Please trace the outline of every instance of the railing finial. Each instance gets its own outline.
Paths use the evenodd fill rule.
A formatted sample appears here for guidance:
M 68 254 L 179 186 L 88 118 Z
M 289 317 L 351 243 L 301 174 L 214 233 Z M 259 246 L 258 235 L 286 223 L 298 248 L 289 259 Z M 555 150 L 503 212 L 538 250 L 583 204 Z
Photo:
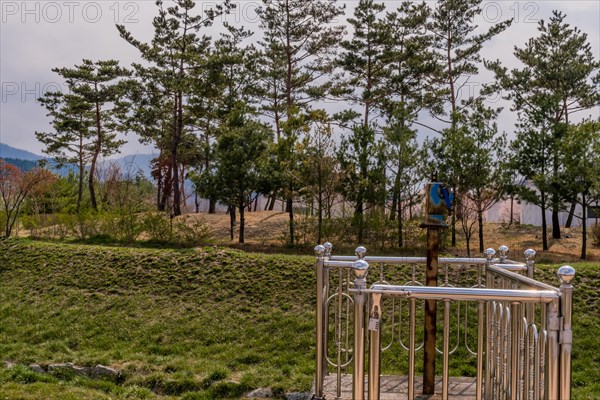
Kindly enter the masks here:
M 323 257 L 325 253 L 325 247 L 322 245 L 318 245 L 314 248 L 315 254 L 318 257 Z
M 536 255 L 536 251 L 532 249 L 527 249 L 526 251 L 525 249 L 524 255 L 527 261 L 533 261 Z
M 353 263 L 353 267 L 355 275 L 357 279 L 365 279 L 368 273 L 369 268 L 369 264 L 365 261 L 361 259 L 359 259 Z
M 501 262 L 502 262 L 506 261 L 509 251 L 509 247 L 505 245 L 503 245 L 499 247 L 498 252 L 499 253 Z
M 484 253 L 485 257 L 488 261 L 492 261 L 496 253 L 496 251 L 492 248 L 488 248 Z
M 557 270 L 557 275 L 561 281 L 562 284 L 570 284 L 570 283 L 573 279 L 575 277 L 576 273 L 575 269 L 571 266 L 566 265 L 561 267 Z
M 325 248 L 324 257 L 331 257 L 333 245 L 329 242 L 327 242 L 323 244 L 324 250 Z
M 360 246 L 355 249 L 356 256 L 361 260 L 365 257 L 367 250 L 364 246 Z

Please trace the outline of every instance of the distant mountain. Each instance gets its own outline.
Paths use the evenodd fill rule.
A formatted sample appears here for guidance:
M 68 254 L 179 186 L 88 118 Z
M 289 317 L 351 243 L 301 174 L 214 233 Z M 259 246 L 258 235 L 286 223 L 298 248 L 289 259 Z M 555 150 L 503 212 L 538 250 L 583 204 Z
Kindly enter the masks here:
M 15 166 L 21 170 L 21 171 L 26 172 L 35 168 L 39 166 L 38 165 L 37 161 L 28 160 L 22 159 L 18 159 L 6 157 L 0 157 L 1 158 L 7 163 Z
M 4 158 L 19 159 L 24 160 L 35 161 L 46 158 L 46 157 L 39 155 L 35 154 L 31 152 L 13 147 L 3 143 L 0 143 L 0 158 Z
M 129 174 L 135 176 L 138 170 L 141 170 L 146 178 L 151 179 L 151 160 L 158 156 L 155 154 L 136 154 L 132 155 L 125 155 L 118 158 L 113 159 L 109 160 L 105 160 L 104 162 L 116 162 L 120 165 L 121 171 L 125 174 Z
M 50 169 L 56 169 L 56 163 L 52 159 L 21 149 L 16 148 L 0 142 L 0 158 L 4 159 L 11 164 L 19 166 L 23 170 L 28 170 L 37 166 L 37 160 L 48 159 Z M 134 176 L 140 169 L 148 179 L 151 179 L 151 170 L 150 161 L 157 156 L 153 154 L 136 154 L 134 155 L 125 155 L 117 158 L 104 160 L 103 162 L 108 165 L 111 162 L 115 162 L 120 166 L 121 170 L 124 174 L 128 173 Z M 57 171 L 61 175 L 67 175 L 71 169 L 76 171 L 77 167 L 73 165 L 67 165 Z

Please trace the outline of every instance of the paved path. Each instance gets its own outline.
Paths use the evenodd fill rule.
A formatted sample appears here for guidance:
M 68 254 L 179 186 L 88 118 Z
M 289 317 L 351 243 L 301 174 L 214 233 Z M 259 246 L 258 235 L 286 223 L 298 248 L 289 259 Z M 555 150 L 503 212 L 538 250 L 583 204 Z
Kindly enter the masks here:
M 408 378 L 405 376 L 381 376 L 381 400 L 407 400 L 408 386 Z M 454 400 L 475 400 L 476 388 L 476 378 L 451 377 L 449 385 L 449 399 Z M 352 400 L 352 379 L 351 375 L 342 375 L 342 384 L 341 397 L 336 397 L 336 376 L 331 374 L 326 377 L 324 384 L 324 393 L 327 400 L 341 399 L 342 400 Z M 416 400 L 436 400 L 441 399 L 442 385 L 442 377 L 436 377 L 436 395 L 430 396 L 419 395 L 422 391 L 422 377 L 417 377 L 415 383 L 415 392 L 418 394 Z M 365 382 L 365 388 L 367 387 Z

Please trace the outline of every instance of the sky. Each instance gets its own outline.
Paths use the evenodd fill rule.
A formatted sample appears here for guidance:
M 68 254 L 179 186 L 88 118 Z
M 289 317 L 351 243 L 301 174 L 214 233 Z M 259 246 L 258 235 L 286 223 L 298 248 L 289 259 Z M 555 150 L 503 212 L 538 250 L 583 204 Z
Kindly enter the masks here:
M 157 9 L 153 1 L 104 0 L 84 1 L 72 0 L 44 1 L 0 0 L 0 142 L 42 155 L 43 145 L 36 140 L 34 132 L 51 130 L 50 120 L 37 100 L 46 91 L 66 90 L 64 84 L 51 69 L 57 67 L 72 67 L 83 59 L 99 60 L 116 58 L 124 67 L 139 59 L 137 50 L 120 38 L 115 27 L 116 23 L 125 25 L 138 40 L 149 41 L 152 37 L 153 29 L 151 23 Z M 566 21 L 586 33 L 596 60 L 600 58 L 600 0 L 522 1 L 508 0 L 482 1 L 482 14 L 477 22 L 482 30 L 493 23 L 514 17 L 513 25 L 484 46 L 482 54 L 485 59 L 500 59 L 508 68 L 519 65 L 513 55 L 514 46 L 522 47 L 529 38 L 537 35 L 537 24 L 540 19 L 548 20 L 555 8 L 568 15 Z M 258 34 L 256 8 L 261 4 L 260 0 L 234 0 L 237 6 L 234 13 L 224 18 L 229 22 L 244 25 Z M 500 130 L 512 136 L 516 119 L 514 113 L 509 110 L 510 104 L 498 98 L 492 101 L 505 108 L 498 120 Z M 464 89 L 464 95 L 477 92 L 482 84 L 491 82 L 493 76 L 481 68 L 480 76 L 472 77 Z M 122 154 L 151 153 L 153 148 L 141 146 L 136 136 L 131 134 L 123 138 L 128 142 L 122 149 Z M 575 120 L 590 116 L 597 118 L 600 114 L 600 106 L 589 112 L 575 116 Z M 358 1 L 338 1 L 345 4 L 349 15 Z M 391 12 L 401 1 L 383 1 Z M 208 7 L 217 1 L 198 1 L 198 8 Z M 214 36 L 218 35 L 218 26 L 208 32 Z M 432 132 L 420 131 L 421 139 Z M 325 107 L 339 108 L 339 104 Z M 340 18 L 340 23 L 345 23 L 344 18 Z

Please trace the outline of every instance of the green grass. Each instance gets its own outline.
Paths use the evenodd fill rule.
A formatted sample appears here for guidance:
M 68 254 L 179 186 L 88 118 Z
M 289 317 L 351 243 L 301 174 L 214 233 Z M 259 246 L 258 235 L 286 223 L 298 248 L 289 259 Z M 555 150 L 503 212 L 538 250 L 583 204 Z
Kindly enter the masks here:
M 32 363 L 72 362 L 84 366 L 99 364 L 112 366 L 124 372 L 124 381 L 120 386 L 146 388 L 158 395 L 178 397 L 189 392 L 205 394 L 207 398 L 238 398 L 243 393 L 255 387 L 272 387 L 276 392 L 308 390 L 311 386 L 314 353 L 313 280 L 312 257 L 258 255 L 211 247 L 198 249 L 174 250 L 130 249 L 11 240 L 0 242 L 0 353 L 3 359 L 25 364 Z M 0 387 L 0 397 L 14 398 L 15 382 L 4 374 L 0 379 L 11 384 Z M 102 398 L 103 392 L 129 399 L 111 387 L 93 388 L 89 398 Z M 66 386 L 82 387 L 81 382 L 72 382 Z
M 313 257 L 303 256 L 251 254 L 236 250 L 213 247 L 194 249 L 141 249 L 41 242 L 26 240 L 0 240 L 0 361 L 9 360 L 20 364 L 70 362 L 84 366 L 104 364 L 124 372 L 123 378 L 116 382 L 69 376 L 38 375 L 25 368 L 0 369 L 0 399 L 199 399 L 240 398 L 243 393 L 258 387 L 270 387 L 277 393 L 310 390 L 314 370 L 314 278 Z M 600 306 L 598 296 L 600 285 L 600 265 L 578 263 L 574 308 L 573 399 L 600 399 Z M 537 276 L 556 286 L 555 266 L 540 265 Z M 472 367 L 457 360 L 453 372 L 457 374 L 472 372 Z

